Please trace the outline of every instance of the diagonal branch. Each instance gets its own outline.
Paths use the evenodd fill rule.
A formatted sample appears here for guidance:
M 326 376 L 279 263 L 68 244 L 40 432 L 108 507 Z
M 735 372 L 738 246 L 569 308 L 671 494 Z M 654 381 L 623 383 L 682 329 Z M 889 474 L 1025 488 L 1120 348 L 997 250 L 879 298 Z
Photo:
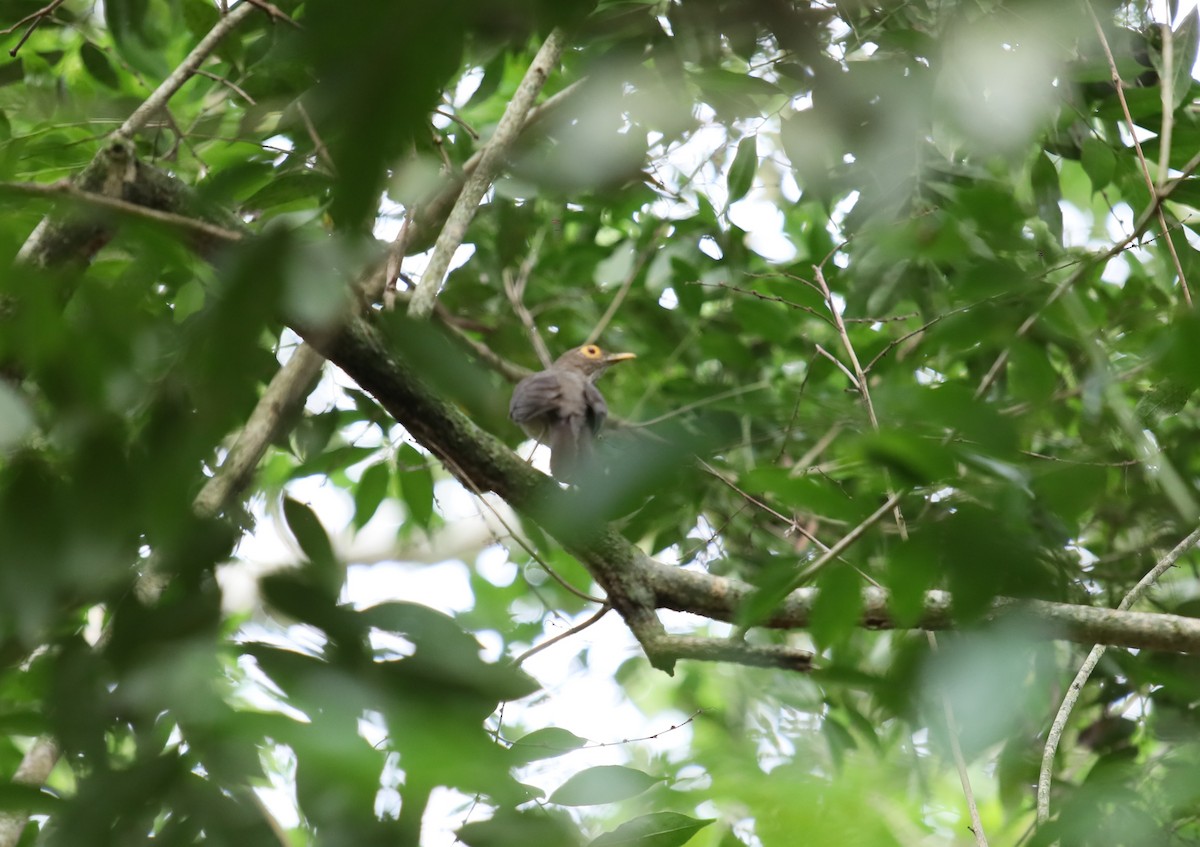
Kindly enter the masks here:
M 518 136 L 545 81 L 558 62 L 565 44 L 565 33 L 557 27 L 550 34 L 535 57 L 499 122 L 495 132 L 484 150 L 478 165 L 465 183 L 435 245 L 433 254 L 409 305 L 408 316 L 423 320 L 430 315 L 451 260 L 461 243 L 481 201 L 509 149 Z
M 503 443 L 474 424 L 459 408 L 423 383 L 414 366 L 400 357 L 375 328 L 358 318 L 333 336 L 298 330 L 378 401 L 417 441 L 447 461 L 450 471 L 480 489 L 494 491 L 523 515 L 539 523 L 587 568 L 657 666 L 666 669 L 673 658 L 711 658 L 691 642 L 672 641 L 653 612 L 658 608 L 687 612 L 717 621 L 736 622 L 741 609 L 758 589 L 742 581 L 666 565 L 654 560 L 612 528 L 580 492 L 560 489 L 552 480 L 527 465 Z M 990 617 L 1018 616 L 1042 624 L 1041 635 L 1082 643 L 1200 654 L 1200 619 L 1037 600 L 997 598 Z M 808 627 L 817 590 L 802 588 L 787 594 L 761 625 L 786 630 Z M 952 629 L 959 625 L 953 613 L 953 597 L 945 591 L 929 591 L 918 619 L 902 625 L 931 630 Z M 889 609 L 889 593 L 879 588 L 865 588 L 861 625 L 875 630 L 901 627 Z M 745 661 L 726 656 L 722 660 Z
M 1048 732 L 1040 769 L 1037 790 L 1037 820 L 1040 826 L 1049 819 L 1050 789 L 1056 752 L 1067 722 L 1083 688 L 1107 648 L 1105 644 L 1095 644 L 1080 668 L 1070 686 Z M 1130 590 L 1117 607 L 1117 611 L 1125 611 L 1140 599 L 1150 587 L 1188 551 L 1200 542 L 1200 529 L 1195 529 L 1167 554 Z

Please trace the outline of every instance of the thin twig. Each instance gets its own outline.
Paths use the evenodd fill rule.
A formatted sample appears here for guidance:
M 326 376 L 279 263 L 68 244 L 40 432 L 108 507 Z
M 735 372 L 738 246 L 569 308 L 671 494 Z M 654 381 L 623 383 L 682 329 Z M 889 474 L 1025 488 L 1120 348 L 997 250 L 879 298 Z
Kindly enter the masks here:
M 721 289 L 753 297 L 760 300 L 779 303 L 804 312 L 832 326 L 833 322 L 828 317 L 812 307 L 791 301 L 779 296 L 766 294 L 750 289 L 745 289 L 723 282 L 708 283 L 697 280 L 685 284 Z M 754 277 L 757 275 L 748 275 Z
M 298 113 L 313 144 L 317 157 L 329 168 L 331 173 L 336 175 L 337 171 L 332 157 L 328 150 L 302 101 L 297 100 L 296 104 Z
M 548 76 L 557 65 L 565 44 L 565 32 L 555 27 L 542 45 L 505 110 L 475 169 L 466 180 L 435 244 L 433 253 L 410 302 L 408 315 L 423 320 L 430 315 L 453 256 L 461 244 L 480 202 L 497 172 L 504 157 L 525 124 L 536 97 Z
M 950 748 L 966 801 L 971 822 L 971 830 L 975 837 L 977 847 L 989 847 L 985 834 L 958 735 L 958 729 L 949 695 L 943 691 L 941 698 Z M 927 639 L 932 650 L 937 652 L 938 646 L 936 636 L 932 631 L 926 631 Z
M 246 2 L 253 4 L 269 14 L 273 18 L 284 22 L 297 29 L 303 29 L 302 25 L 276 6 L 266 0 L 246 0 Z
M 12 183 L 0 183 L 0 192 L 7 191 L 33 196 L 62 197 L 132 217 L 153 221 L 174 228 L 188 231 L 226 242 L 237 242 L 243 238 L 243 234 L 199 219 L 160 210 L 94 192 L 83 190 L 65 179 L 51 184 L 22 182 Z
M 1135 149 L 1141 170 L 1152 198 L 1156 197 L 1160 190 L 1150 172 L 1124 92 L 1124 85 L 1114 57 L 1102 27 L 1088 0 L 1082 0 L 1088 12 L 1109 65 L 1111 78 Z M 1191 293 L 1177 253 L 1168 232 L 1167 222 L 1160 203 L 1155 210 L 1160 227 L 1164 234 L 1186 304 L 1190 307 L 1192 303 Z M 1173 69 L 1168 66 L 1163 67 L 1163 116 L 1165 137 L 1162 143 L 1162 156 L 1169 156 L 1170 129 L 1168 123 L 1174 105 L 1165 101 L 1170 94 L 1170 83 L 1164 79 L 1172 77 Z
M 187 56 L 158 87 L 123 123 L 113 134 L 112 139 L 130 141 L 133 135 L 140 131 L 153 116 L 166 106 L 171 97 L 189 80 L 194 73 L 216 48 L 222 39 L 244 19 L 254 13 L 256 6 L 249 2 L 244 2 L 233 9 L 225 16 L 221 18 Z
M 1089 677 L 1106 650 L 1106 645 L 1095 644 L 1068 689 L 1048 732 L 1039 773 L 1037 793 L 1037 819 L 1040 825 L 1049 819 L 1050 792 L 1055 756 L 1069 717 Z M 1126 595 L 1116 608 L 1120 612 L 1129 610 L 1166 571 L 1175 565 L 1178 559 L 1200 541 L 1200 527 L 1191 533 L 1157 563 Z
M 905 492 L 897 492 L 889 497 L 887 501 L 831 547 L 820 557 L 797 574 L 789 583 L 788 592 L 801 586 L 812 578 L 858 539 L 885 514 L 896 507 Z
M 656 230 L 647 246 L 638 254 L 626 277 L 605 312 L 590 333 L 584 343 L 589 344 L 595 342 L 605 330 L 615 315 L 636 279 L 649 259 L 661 246 L 661 236 L 668 224 L 662 223 Z
M 794 531 L 807 539 L 823 551 L 827 552 L 831 549 L 818 538 L 803 527 L 794 518 L 790 519 L 740 488 L 704 460 L 698 459 L 699 463 L 704 470 L 731 489 L 745 500 L 777 518 L 786 524 L 788 533 Z
M 28 16 L 13 27 L 19 26 L 27 21 L 31 21 L 27 29 L 18 42 L 9 52 L 10 57 L 15 58 L 22 47 L 45 18 L 49 15 L 66 0 L 56 0 L 36 12 Z M 12 32 L 13 28 L 11 28 L 2 34 L 8 34 Z
M 1178 176 L 1153 193 L 1152 203 L 1136 220 L 1130 232 L 1122 239 L 1098 254 L 1094 255 L 1090 261 L 1081 261 L 1072 273 L 1056 286 L 1042 304 L 1022 322 L 1013 335 L 1014 340 L 1024 337 L 1048 308 L 1085 276 L 1094 267 L 1105 263 L 1120 254 L 1142 234 L 1156 215 L 1162 204 L 1200 165 L 1200 153 L 1196 153 L 1184 166 Z M 975 392 L 976 399 L 982 398 L 995 382 L 1008 359 L 1010 347 L 1005 347 L 988 370 Z M 1164 237 L 1170 237 L 1165 231 Z
M 672 411 L 651 419 L 626 423 L 623 425 L 628 428 L 637 428 L 651 426 L 701 407 L 728 399 L 768 388 L 771 384 L 769 380 L 763 380 L 756 383 L 731 389 L 693 402 L 677 408 Z
M 873 405 L 865 372 L 862 368 L 837 305 L 834 301 L 832 293 L 825 279 L 822 265 L 814 265 L 815 280 L 825 300 L 828 309 L 833 319 L 844 349 L 854 369 L 854 382 L 866 407 L 872 428 L 875 432 L 879 432 L 880 426 Z M 885 476 L 888 480 L 888 494 L 890 499 L 895 501 L 893 516 L 902 539 L 907 539 L 908 535 L 906 522 L 898 503 L 899 498 L 891 487 L 890 475 L 885 468 Z
M 478 131 L 472 127 L 460 116 L 453 112 L 438 108 L 433 112 L 452 121 L 457 124 L 474 140 L 478 140 L 480 136 Z
M 10 35 L 18 29 L 28 23 L 46 17 L 66 0 L 54 0 L 45 6 L 27 15 L 5 29 L 0 30 L 0 35 Z
M 505 292 L 514 311 L 525 328 L 537 356 L 543 367 L 549 367 L 553 360 L 548 348 L 543 339 L 530 312 L 524 303 L 524 294 L 533 268 L 536 264 L 538 255 L 545 236 L 545 229 L 539 229 L 534 236 L 524 259 L 515 277 L 506 269 L 503 278 Z
M 257 105 L 257 101 L 247 92 L 235 83 L 228 79 L 217 74 L 201 69 L 196 69 L 196 75 L 210 79 L 219 83 L 227 87 L 234 92 L 251 105 Z
M 848 368 L 836 357 L 819 344 L 813 344 L 817 353 L 825 357 L 843 372 L 850 381 L 852 386 L 857 390 L 858 388 L 858 379 L 854 373 Z
M 462 480 L 504 528 L 512 539 L 552 578 L 562 587 L 575 596 L 586 601 L 607 605 L 606 599 L 592 596 L 572 585 L 541 557 L 528 542 L 514 530 L 500 513 L 487 499 L 471 477 L 449 457 L 443 455 L 441 459 L 458 479 Z
M 596 623 L 612 610 L 611 606 L 605 604 L 591 616 L 583 622 L 528 649 L 512 660 L 512 665 L 520 665 L 529 658 L 555 644 L 580 632 Z

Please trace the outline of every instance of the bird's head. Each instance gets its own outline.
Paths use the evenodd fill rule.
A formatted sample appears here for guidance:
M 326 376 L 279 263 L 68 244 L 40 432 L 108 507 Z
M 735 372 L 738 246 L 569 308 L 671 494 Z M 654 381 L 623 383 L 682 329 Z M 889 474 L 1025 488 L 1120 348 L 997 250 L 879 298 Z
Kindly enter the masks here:
M 608 353 L 595 344 L 586 344 L 563 353 L 554 363 L 555 367 L 567 368 L 581 373 L 593 381 L 601 375 L 607 367 L 615 363 L 636 358 L 634 353 Z

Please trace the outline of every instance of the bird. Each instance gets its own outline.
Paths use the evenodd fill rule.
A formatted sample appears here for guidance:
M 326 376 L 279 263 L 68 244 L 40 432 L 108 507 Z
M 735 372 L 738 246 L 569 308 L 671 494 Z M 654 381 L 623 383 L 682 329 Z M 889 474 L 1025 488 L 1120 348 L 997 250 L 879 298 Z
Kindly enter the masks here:
M 601 429 L 607 415 L 607 405 L 594 383 L 611 364 L 636 358 L 634 353 L 608 353 L 597 345 L 588 343 L 567 351 L 544 370 L 524 378 L 515 387 L 510 404 L 509 415 L 531 437 L 551 449 L 550 467 L 553 478 L 569 482 L 575 480 L 591 454 L 594 439 Z

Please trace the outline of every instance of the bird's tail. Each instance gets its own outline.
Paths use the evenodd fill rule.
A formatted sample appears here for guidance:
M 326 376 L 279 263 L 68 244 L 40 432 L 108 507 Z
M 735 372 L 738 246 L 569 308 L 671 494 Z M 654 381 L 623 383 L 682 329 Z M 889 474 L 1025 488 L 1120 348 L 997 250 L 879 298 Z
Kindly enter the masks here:
M 590 461 L 592 453 L 590 432 L 585 432 L 583 416 L 571 416 L 558 422 L 553 426 L 549 435 L 548 445 L 551 450 L 550 466 L 552 475 L 557 479 L 570 482 L 575 481 Z

